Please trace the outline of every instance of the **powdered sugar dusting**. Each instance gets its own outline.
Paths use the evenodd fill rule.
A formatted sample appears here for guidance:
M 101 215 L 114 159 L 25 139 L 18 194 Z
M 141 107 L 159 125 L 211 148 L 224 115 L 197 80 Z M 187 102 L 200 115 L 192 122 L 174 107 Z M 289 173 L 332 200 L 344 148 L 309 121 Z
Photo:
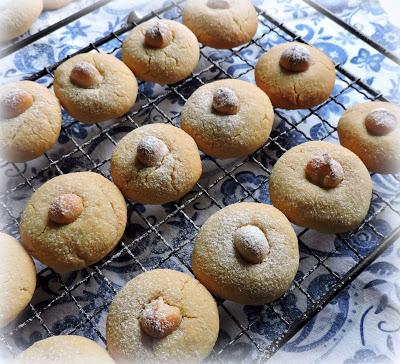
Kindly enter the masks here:
M 152 136 L 147 136 L 142 138 L 137 147 L 137 157 L 140 162 L 146 166 L 154 166 L 161 162 L 164 157 L 170 152 L 167 146 L 163 141 L 156 137 Z
M 371 111 L 367 116 L 365 120 L 366 128 L 367 126 L 368 131 L 375 135 L 385 135 L 392 131 L 396 128 L 398 124 L 398 120 L 395 114 L 384 108 L 378 108 Z
M 269 244 L 264 234 L 261 229 L 256 226 L 252 225 L 247 225 L 238 229 L 233 236 L 235 247 L 245 260 L 248 260 L 252 263 L 257 263 L 262 261 L 269 252 Z
M 238 111 L 240 106 L 238 98 L 233 90 L 227 87 L 219 87 L 215 92 L 213 98 L 213 108 L 217 111 L 223 113 L 232 114 L 236 114 Z
M 297 44 L 291 46 L 284 51 L 282 55 L 290 61 L 290 62 L 299 64 L 300 63 L 305 63 L 310 61 L 310 53 L 304 46 Z
M 335 187 L 340 184 L 344 177 L 343 169 L 339 162 L 332 158 L 329 153 L 323 153 L 323 154 L 314 156 L 309 162 L 306 167 L 306 174 L 309 180 L 313 183 L 321 187 L 326 188 L 331 188 Z

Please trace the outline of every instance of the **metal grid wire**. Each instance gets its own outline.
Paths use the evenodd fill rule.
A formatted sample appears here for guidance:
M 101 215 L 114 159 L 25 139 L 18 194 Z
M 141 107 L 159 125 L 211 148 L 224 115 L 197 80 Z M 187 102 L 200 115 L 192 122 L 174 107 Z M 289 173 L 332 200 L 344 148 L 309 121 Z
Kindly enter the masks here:
M 213 188 L 227 179 L 241 191 L 241 198 L 231 202 L 250 201 L 265 202 L 256 195 L 267 186 L 271 167 L 274 161 L 266 151 L 273 147 L 280 156 L 286 151 L 285 138 L 292 132 L 300 134 L 307 140 L 313 140 L 300 127 L 312 116 L 318 118 L 330 130 L 319 140 L 328 139 L 337 129 L 323 117 L 321 111 L 332 101 L 345 111 L 346 107 L 340 100 L 341 95 L 349 91 L 357 93 L 367 100 L 385 100 L 381 95 L 337 64 L 337 78 L 346 85 L 340 92 L 318 107 L 308 110 L 298 121 L 293 121 L 284 110 L 275 109 L 275 113 L 285 124 L 285 129 L 273 132 L 265 145 L 253 154 L 231 165 L 203 155 L 203 162 L 211 163 L 220 173 L 212 182 L 204 185 L 199 182 L 196 190 L 178 202 L 169 205 L 165 216 L 157 223 L 143 212 L 140 205 L 127 201 L 129 211 L 136 216 L 144 227 L 138 236 L 132 239 L 126 234 L 116 249 L 100 262 L 80 272 L 71 280 L 45 267 L 38 274 L 38 290 L 46 281 L 56 286 L 43 305 L 30 304 L 30 315 L 22 319 L 16 327 L 6 334 L 0 334 L 0 341 L 15 356 L 15 345 L 20 348 L 27 345 L 20 337 L 30 325 L 39 325 L 45 337 L 57 334 L 50 329 L 48 312 L 64 302 L 72 302 L 79 315 L 79 320 L 63 328 L 63 334 L 74 334 L 85 328 L 90 331 L 93 338 L 106 342 L 100 322 L 118 288 L 105 273 L 106 268 L 122 259 L 129 259 L 133 268 L 132 276 L 149 269 L 148 265 L 136 252 L 141 242 L 153 236 L 165 247 L 166 254 L 151 268 L 161 267 L 170 259 L 176 260 L 183 270 L 191 271 L 190 263 L 183 252 L 191 249 L 196 231 L 201 227 L 188 215 L 187 208 L 203 199 L 210 205 L 206 213 L 223 208 L 224 204 L 213 195 Z M 374 219 L 387 208 L 400 217 L 400 212 L 394 204 L 399 201 L 400 191 L 387 200 L 374 190 L 373 197 L 380 205 L 363 223 L 357 230 L 350 233 L 336 235 L 334 248 L 322 256 L 309 247 L 304 241 L 308 229 L 300 229 L 297 234 L 301 251 L 314 259 L 315 263 L 302 274 L 297 276 L 288 292 L 280 299 L 259 309 L 253 319 L 245 320 L 237 314 L 232 303 L 218 299 L 219 312 L 237 328 L 229 340 L 219 340 L 209 360 L 224 362 L 237 342 L 243 340 L 253 345 L 256 358 L 264 360 L 272 355 L 307 322 L 328 303 L 330 299 L 359 273 L 391 240 L 373 224 Z M 166 122 L 176 126 L 179 122 L 179 114 L 171 115 L 163 109 L 162 102 L 172 98 L 183 104 L 187 99 L 185 88 L 194 85 L 199 86 L 214 79 L 207 79 L 208 72 L 216 70 L 221 78 L 240 78 L 254 70 L 254 62 L 249 61 L 244 55 L 247 48 L 254 47 L 263 52 L 267 50 L 263 41 L 273 36 L 284 40 L 306 42 L 282 24 L 263 11 L 258 10 L 260 23 L 265 27 L 265 32 L 243 47 L 228 51 L 226 56 L 214 60 L 205 47 L 201 47 L 201 56 L 209 65 L 178 84 L 167 86 L 160 95 L 153 97 L 147 96 L 145 92 L 140 92 L 138 106 L 121 120 L 108 126 L 96 124 L 92 127 L 92 136 L 81 144 L 73 137 L 73 129 L 76 121 L 62 127 L 62 133 L 72 145 L 72 149 L 67 153 L 55 158 L 46 153 L 46 166 L 32 175 L 26 177 L 26 171 L 21 169 L 21 165 L 10 164 L 22 181 L 0 193 L 0 203 L 7 220 L 0 230 L 17 235 L 19 220 L 6 197 L 16 192 L 27 189 L 32 193 L 50 171 L 57 175 L 66 173 L 64 161 L 77 154 L 83 156 L 88 164 L 87 170 L 95 171 L 110 179 L 107 166 L 111 157 L 96 161 L 91 154 L 90 147 L 105 140 L 115 146 L 117 142 L 112 135 L 123 124 L 132 129 L 139 127 L 135 118 L 155 110 Z M 111 54 L 119 52 L 122 42 L 121 37 L 139 23 L 154 17 L 166 17 L 180 21 L 182 9 L 180 3 L 175 3 L 140 20 L 133 14 L 122 28 L 80 50 L 74 54 L 92 51 L 101 52 L 104 45 L 111 45 L 106 52 Z M 92 311 L 84 307 L 78 291 L 92 279 L 109 291 L 103 302 Z M 167 240 L 164 232 L 170 220 L 178 215 L 184 220 L 192 234 L 176 245 Z M 321 268 L 327 272 L 331 279 L 325 294 L 317 297 L 307 291 L 306 284 L 308 278 Z M 252 328 L 261 323 L 261 313 L 277 324 L 276 335 L 265 344 L 253 335 Z M 343 248 L 348 250 L 353 258 L 353 263 L 346 272 L 336 272 L 328 263 L 330 258 Z M 367 229 L 376 236 L 376 245 L 373 250 L 366 253 L 359 250 L 353 239 L 356 234 Z M 262 177 L 257 185 L 250 187 L 240 180 L 236 172 L 251 164 L 259 169 Z M 295 315 L 285 309 L 284 299 L 294 291 L 306 301 L 300 314 Z M 52 86 L 53 70 L 70 56 L 57 64 L 52 65 L 28 78 L 33 81 L 42 81 Z M 246 65 L 244 72 L 234 76 L 225 69 L 224 62 L 236 59 Z M 143 91 L 144 82 L 138 84 Z M 399 176 L 392 176 L 399 183 Z

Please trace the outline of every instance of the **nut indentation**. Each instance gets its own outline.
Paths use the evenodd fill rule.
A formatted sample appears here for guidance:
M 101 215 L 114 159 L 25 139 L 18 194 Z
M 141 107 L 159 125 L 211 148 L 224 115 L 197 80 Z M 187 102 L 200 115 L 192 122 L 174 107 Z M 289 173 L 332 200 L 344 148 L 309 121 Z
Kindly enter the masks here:
M 9 119 L 14 118 L 18 116 L 23 113 L 31 107 L 33 103 L 33 96 L 25 90 L 18 89 L 16 90 L 12 90 L 7 93 L 0 101 L 0 117 L 5 119 Z
M 293 72 L 303 72 L 307 70 L 310 66 L 311 59 L 311 55 L 308 49 L 301 45 L 295 44 L 285 49 L 280 58 L 280 64 L 285 70 Z
M 327 152 L 323 154 L 314 156 L 308 163 L 305 169 L 306 175 L 309 181 L 318 186 L 324 188 L 333 188 L 338 186 L 342 181 L 344 177 L 344 172 L 342 167 L 340 163 L 331 157 Z
M 207 7 L 211 8 L 212 9 L 229 9 L 230 7 L 230 5 L 228 1 L 226 0 L 208 0 L 207 3 Z
M 154 24 L 145 30 L 145 35 L 144 42 L 147 47 L 155 48 L 159 49 L 164 48 L 172 42 L 173 36 L 171 29 L 165 24 L 157 20 Z
M 139 318 L 139 322 L 142 330 L 151 337 L 161 339 L 174 332 L 180 325 L 182 321 L 182 316 L 179 308 L 165 303 L 162 297 L 156 299 L 145 305 L 144 309 L 143 309 Z
M 234 247 L 241 257 L 249 263 L 256 264 L 261 263 L 269 253 L 270 249 L 268 241 L 265 235 L 261 229 L 256 226 L 250 225 L 246 225 L 236 230 L 233 236 Z
M 163 141 L 156 137 L 152 136 L 144 136 L 139 142 L 137 146 L 137 158 L 141 164 L 147 167 L 152 167 L 158 165 L 162 160 L 169 152 L 167 145 Z
M 75 64 L 71 72 L 70 77 L 70 81 L 75 85 L 81 88 L 95 88 L 102 81 L 103 77 L 95 66 L 88 62 L 79 62 Z
M 394 130 L 398 124 L 398 120 L 395 114 L 384 108 L 378 108 L 373 110 L 366 116 L 365 121 L 365 125 L 369 133 L 376 136 L 383 136 L 388 134 Z
M 240 102 L 236 94 L 232 89 L 225 87 L 220 87 L 214 92 L 212 106 L 215 111 L 220 114 L 227 115 L 233 115 L 238 113 L 240 109 Z
M 49 219 L 54 222 L 58 224 L 69 224 L 73 222 L 80 216 L 84 209 L 83 201 L 81 197 L 75 194 L 64 194 L 55 198 L 52 202 L 49 207 L 48 214 Z

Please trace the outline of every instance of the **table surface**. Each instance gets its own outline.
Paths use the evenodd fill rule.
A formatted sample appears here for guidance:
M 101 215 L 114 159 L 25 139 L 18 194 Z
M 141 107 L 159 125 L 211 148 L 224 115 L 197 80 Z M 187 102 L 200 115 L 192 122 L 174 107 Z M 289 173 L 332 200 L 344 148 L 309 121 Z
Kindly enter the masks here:
M 380 363 L 396 363 L 400 357 L 400 301 L 399 268 L 400 246 L 398 241 L 372 264 L 348 287 L 342 292 L 272 358 L 271 362 L 282 363 L 293 359 L 300 363 L 344 363 L 348 364 L 369 362 Z M 303 36 L 306 40 L 322 49 L 337 62 L 343 64 L 370 85 L 382 91 L 384 95 L 394 102 L 400 103 L 399 85 L 400 81 L 399 67 L 387 60 L 379 53 L 344 30 L 338 29 L 336 25 L 299 0 L 255 0 L 255 4 L 286 23 L 291 28 Z M 161 6 L 162 2 L 135 1 L 131 2 L 118 0 L 66 26 L 37 43 L 36 47 L 28 47 L 13 54 L 0 61 L 0 83 L 21 79 L 24 75 L 32 73 L 76 50 L 92 41 L 117 28 L 123 22 L 130 10 L 136 8 L 142 15 Z M 400 56 L 400 31 L 391 23 L 378 1 L 348 0 L 319 0 L 320 4 L 326 6 L 337 15 L 382 45 Z M 95 2 L 94 0 L 78 0 L 63 9 L 44 13 L 32 29 L 34 32 L 62 19 L 77 10 Z M 237 345 L 237 360 L 243 362 L 249 360 L 249 346 L 244 338 Z M 264 327 L 270 325 L 267 320 L 252 328 L 255 337 L 263 334 Z M 367 247 L 370 237 L 366 233 L 358 238 L 364 241 Z M 390 224 L 393 216 L 387 216 L 382 224 Z M 399 190 L 400 186 L 394 183 L 388 187 Z

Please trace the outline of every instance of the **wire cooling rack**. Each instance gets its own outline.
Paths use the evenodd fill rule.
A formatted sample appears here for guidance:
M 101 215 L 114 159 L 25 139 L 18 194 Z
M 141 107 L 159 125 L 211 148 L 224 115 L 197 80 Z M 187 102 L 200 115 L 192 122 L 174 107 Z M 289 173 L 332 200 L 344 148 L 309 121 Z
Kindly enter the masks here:
M 104 326 L 108 307 L 117 292 L 127 281 L 143 271 L 160 267 L 169 267 L 190 272 L 190 256 L 195 236 L 202 223 L 213 213 L 229 204 L 242 201 L 253 201 L 269 203 L 268 182 L 271 169 L 278 158 L 288 149 L 299 142 L 317 139 L 335 141 L 337 120 L 328 117 L 327 108 L 333 103 L 344 111 L 356 101 L 385 100 L 383 96 L 340 65 L 336 65 L 338 87 L 326 102 L 312 109 L 297 111 L 275 110 L 277 124 L 266 144 L 252 155 L 238 160 L 221 161 L 202 154 L 203 176 L 194 190 L 178 202 L 162 206 L 145 207 L 128 201 L 129 222 L 124 237 L 114 251 L 100 262 L 84 270 L 62 276 L 38 263 L 38 285 L 32 302 L 26 312 L 0 336 L 0 341 L 12 356 L 39 339 L 58 334 L 82 334 L 105 344 Z M 389 192 L 374 187 L 373 198 L 370 211 L 366 219 L 358 229 L 346 234 L 324 235 L 296 226 L 301 256 L 300 269 L 289 291 L 281 298 L 269 305 L 244 308 L 248 314 L 245 318 L 240 306 L 224 300 L 218 300 L 222 332 L 229 332 L 228 338 L 221 334 L 209 359 L 224 363 L 234 354 L 237 343 L 246 342 L 253 348 L 248 356 L 261 361 L 270 357 L 308 322 L 342 289 L 400 235 L 399 218 L 391 229 L 382 229 L 378 222 L 387 211 L 399 217 L 400 191 Z M 236 49 L 219 52 L 202 46 L 199 68 L 186 80 L 170 86 L 148 88 L 146 83 L 140 82 L 138 100 L 132 112 L 114 122 L 84 126 L 64 115 L 61 137 L 63 143 L 44 155 L 36 169 L 17 164 L 2 164 L 2 173 L 12 168 L 15 178 L 0 193 L 1 216 L 3 223 L 0 230 L 18 237 L 19 216 L 27 199 L 40 185 L 53 176 L 80 170 L 91 170 L 110 178 L 109 169 L 111 150 L 122 136 L 141 125 L 157 120 L 179 126 L 179 110 L 194 90 L 205 83 L 222 78 L 251 78 L 257 58 L 275 43 L 290 41 L 305 41 L 267 13 L 258 9 L 261 32 L 248 44 Z M 105 52 L 119 56 L 122 42 L 127 32 L 140 23 L 154 17 L 167 18 L 181 21 L 181 3 L 175 3 L 143 18 L 132 13 L 123 27 L 74 53 Z M 53 72 L 61 62 L 49 66 L 28 78 L 52 87 Z M 318 293 L 308 289 L 311 280 L 322 273 L 325 280 L 326 290 Z M 374 236 L 374 245 L 364 248 L 357 237 L 367 233 Z M 344 250 L 348 253 L 345 268 L 338 269 L 333 262 L 338 254 L 343 259 Z M 383 178 L 390 183 L 400 183 L 400 177 L 395 175 L 384 177 L 372 175 L 373 181 Z M 322 127 L 316 138 L 310 131 L 310 126 L 318 122 Z M 267 335 L 261 335 L 257 328 L 261 326 L 272 327 Z M 295 309 L 287 303 L 290 295 L 296 297 Z M 249 182 L 245 177 L 250 169 L 256 177 Z M 82 138 L 75 137 L 82 127 L 87 134 Z M 316 249 L 315 242 L 325 246 L 325 250 Z M 228 190 L 223 196 L 216 192 L 222 189 Z M 229 67 L 234 63 L 240 65 L 233 70 Z

